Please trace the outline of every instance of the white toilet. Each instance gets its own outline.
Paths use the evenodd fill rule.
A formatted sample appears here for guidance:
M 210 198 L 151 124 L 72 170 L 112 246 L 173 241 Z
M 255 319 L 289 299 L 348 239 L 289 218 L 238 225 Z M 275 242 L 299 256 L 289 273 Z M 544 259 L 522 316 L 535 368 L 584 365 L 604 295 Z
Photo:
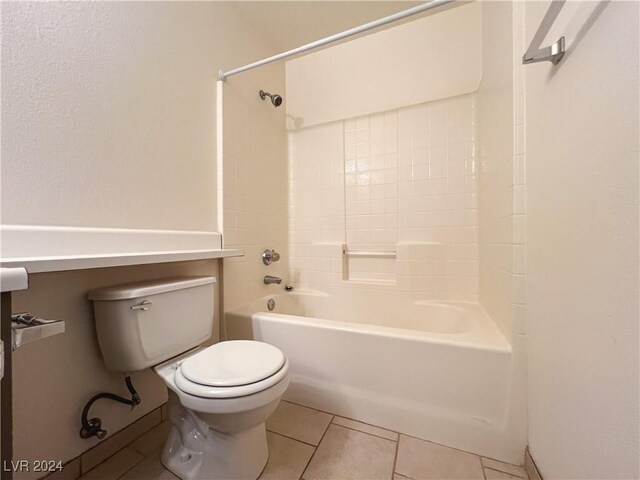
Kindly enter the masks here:
M 268 457 L 265 422 L 275 409 L 288 385 L 288 363 L 282 352 L 272 345 L 255 341 L 227 341 L 205 348 L 198 346 L 211 337 L 214 307 L 213 290 L 214 277 L 182 277 L 116 286 L 95 290 L 89 293 L 89 299 L 93 301 L 98 339 L 104 360 L 110 370 L 127 373 L 150 367 L 165 381 L 169 389 L 169 418 L 173 426 L 162 454 L 162 464 L 184 480 L 201 479 L 257 479 L 266 464 Z

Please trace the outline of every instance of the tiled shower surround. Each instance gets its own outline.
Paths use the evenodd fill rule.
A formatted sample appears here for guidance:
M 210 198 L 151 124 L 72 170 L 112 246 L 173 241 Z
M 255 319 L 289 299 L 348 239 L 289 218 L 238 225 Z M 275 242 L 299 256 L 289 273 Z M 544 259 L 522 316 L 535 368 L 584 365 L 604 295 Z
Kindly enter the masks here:
M 296 281 L 301 287 L 321 290 L 332 287 L 379 288 L 412 293 L 422 298 L 478 301 L 478 229 L 476 168 L 475 95 L 465 95 L 289 132 L 289 202 L 291 266 Z M 379 252 L 387 255 L 343 256 L 344 247 L 349 252 Z
M 253 78 L 247 77 L 248 84 L 237 83 L 225 84 L 223 90 L 222 145 L 224 157 L 223 166 L 223 213 L 222 228 L 225 246 L 245 249 L 245 257 L 224 259 L 224 308 L 230 309 L 267 295 L 273 291 L 273 286 L 265 286 L 262 279 L 266 274 L 279 276 L 286 280 L 288 271 L 287 230 L 287 199 L 286 138 L 283 126 L 285 113 L 260 101 L 256 102 L 256 90 Z M 281 260 L 269 266 L 263 265 L 261 255 L 264 248 L 275 248 L 281 255 Z

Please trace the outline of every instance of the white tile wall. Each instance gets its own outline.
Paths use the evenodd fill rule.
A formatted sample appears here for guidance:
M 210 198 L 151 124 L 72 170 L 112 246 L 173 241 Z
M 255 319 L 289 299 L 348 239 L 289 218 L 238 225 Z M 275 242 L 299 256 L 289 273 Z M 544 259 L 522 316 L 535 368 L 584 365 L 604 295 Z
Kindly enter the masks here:
M 314 127 L 289 133 L 290 227 L 291 268 L 296 281 L 302 286 L 310 288 L 380 286 L 441 299 L 478 300 L 478 237 L 475 130 L 475 100 L 472 94 Z M 398 251 L 397 259 L 352 257 L 342 260 L 342 246 L 345 242 L 349 250 Z M 422 246 L 411 249 L 410 245 Z
M 245 92 L 237 84 L 225 83 L 223 87 L 223 235 L 225 246 L 245 249 L 245 257 L 224 259 L 224 306 L 225 310 L 244 304 L 274 291 L 278 286 L 265 286 L 262 279 L 266 274 L 280 276 L 288 282 L 288 248 L 286 138 L 283 115 L 252 93 L 259 91 L 257 87 Z M 266 267 L 261 260 L 261 253 L 266 248 L 275 248 L 281 255 L 281 260 Z
M 480 179 L 481 199 L 479 211 L 481 271 L 480 278 L 480 302 L 508 338 L 513 333 L 524 334 L 524 324 L 521 313 L 524 302 L 525 249 L 524 242 L 525 216 L 524 95 L 524 77 L 521 62 L 522 52 L 526 49 L 525 40 L 521 28 L 524 5 L 515 1 L 510 5 L 513 24 L 513 44 L 509 43 L 505 52 L 489 53 L 494 59 L 485 59 L 485 76 L 479 92 L 479 115 L 482 121 L 479 125 L 481 160 Z M 504 32 L 497 32 L 495 38 L 487 34 L 485 42 L 503 43 Z M 486 52 L 495 52 L 498 47 L 488 44 L 484 46 Z
M 513 58 L 514 64 L 513 73 L 514 117 L 515 143 L 514 153 L 512 157 L 513 169 L 513 181 L 514 187 L 512 200 L 514 220 L 512 262 L 511 267 L 512 294 L 509 299 L 513 306 L 514 333 L 519 335 L 526 334 L 524 312 L 524 304 L 526 303 L 525 286 L 526 260 L 525 237 L 526 222 L 525 187 L 525 165 L 526 161 L 525 140 L 525 72 L 520 61 L 521 52 L 527 48 L 524 27 L 525 4 L 521 2 L 514 2 L 513 7 Z
M 291 275 L 297 286 L 324 285 L 332 285 L 338 283 L 342 277 L 341 246 L 344 242 L 345 220 L 344 197 L 344 174 L 342 122 L 337 122 L 299 131 L 289 135 L 289 245 L 292 265 L 296 265 Z

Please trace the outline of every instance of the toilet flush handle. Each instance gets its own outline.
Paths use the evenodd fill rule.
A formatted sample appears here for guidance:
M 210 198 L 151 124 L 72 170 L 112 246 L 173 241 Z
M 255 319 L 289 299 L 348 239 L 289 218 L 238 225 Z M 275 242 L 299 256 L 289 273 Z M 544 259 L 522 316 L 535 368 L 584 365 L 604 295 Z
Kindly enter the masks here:
M 147 311 L 151 308 L 152 304 L 150 301 L 145 300 L 141 303 L 130 307 L 131 310 L 140 310 Z

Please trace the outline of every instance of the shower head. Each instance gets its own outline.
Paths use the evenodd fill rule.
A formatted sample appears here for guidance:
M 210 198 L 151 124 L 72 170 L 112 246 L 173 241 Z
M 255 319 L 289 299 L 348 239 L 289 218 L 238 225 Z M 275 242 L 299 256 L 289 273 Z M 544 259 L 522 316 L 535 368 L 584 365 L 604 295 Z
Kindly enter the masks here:
M 276 107 L 278 107 L 282 104 L 283 100 L 281 96 L 277 94 L 271 94 L 262 90 L 260 90 L 259 94 L 262 100 L 266 99 L 265 98 L 265 97 L 269 97 L 271 99 L 271 103 Z

